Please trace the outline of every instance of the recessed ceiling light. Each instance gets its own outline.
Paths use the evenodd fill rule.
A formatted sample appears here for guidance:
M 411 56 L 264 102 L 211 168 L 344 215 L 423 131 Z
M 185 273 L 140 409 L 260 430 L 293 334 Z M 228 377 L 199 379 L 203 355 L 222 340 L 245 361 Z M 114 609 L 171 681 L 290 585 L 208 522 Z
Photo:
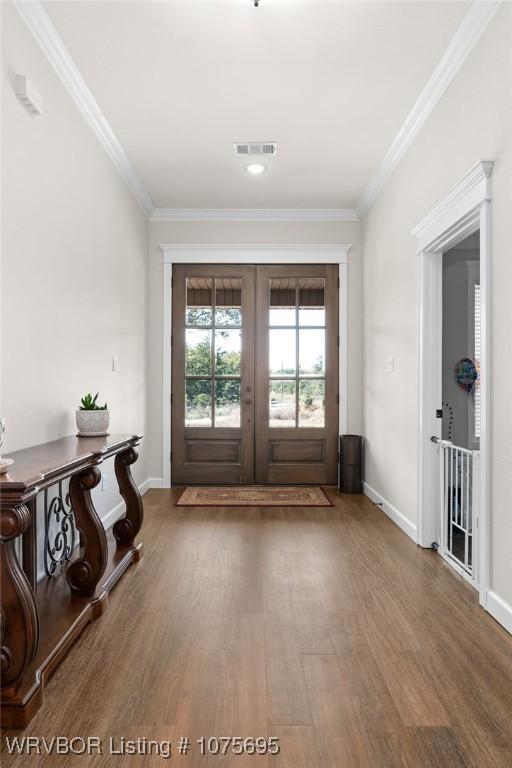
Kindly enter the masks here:
M 245 166 L 247 172 L 253 175 L 259 175 L 263 173 L 267 169 L 265 164 L 260 163 L 252 163 Z

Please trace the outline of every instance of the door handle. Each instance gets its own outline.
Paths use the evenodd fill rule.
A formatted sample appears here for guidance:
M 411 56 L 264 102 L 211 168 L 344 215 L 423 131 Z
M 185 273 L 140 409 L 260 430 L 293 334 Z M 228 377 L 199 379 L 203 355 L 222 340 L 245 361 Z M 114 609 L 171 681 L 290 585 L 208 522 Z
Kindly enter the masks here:
M 250 399 L 246 399 L 245 402 L 246 405 L 250 405 L 252 404 L 252 400 Z

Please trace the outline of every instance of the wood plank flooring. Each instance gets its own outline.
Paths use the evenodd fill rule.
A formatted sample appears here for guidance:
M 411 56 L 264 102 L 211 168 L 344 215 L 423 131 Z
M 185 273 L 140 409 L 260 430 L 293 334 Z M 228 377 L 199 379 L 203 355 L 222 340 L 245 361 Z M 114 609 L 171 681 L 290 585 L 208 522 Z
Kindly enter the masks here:
M 433 552 L 420 550 L 365 497 L 351 497 L 329 490 L 334 508 L 213 508 L 193 509 L 174 506 L 175 492 L 152 490 L 145 496 L 144 555 L 140 563 L 129 570 L 111 595 L 107 613 L 86 630 L 46 686 L 44 705 L 25 732 L 3 731 L 1 764 L 7 768 L 46 766 L 213 766 L 295 768 L 512 768 L 512 637 L 479 608 L 476 593 Z M 36 736 L 100 736 L 107 752 L 109 736 L 177 741 L 182 735 L 192 740 L 191 752 L 164 760 L 161 756 L 57 755 L 9 756 L 4 737 L 15 734 Z M 201 756 L 195 740 L 202 736 L 276 736 L 282 751 L 278 756 Z

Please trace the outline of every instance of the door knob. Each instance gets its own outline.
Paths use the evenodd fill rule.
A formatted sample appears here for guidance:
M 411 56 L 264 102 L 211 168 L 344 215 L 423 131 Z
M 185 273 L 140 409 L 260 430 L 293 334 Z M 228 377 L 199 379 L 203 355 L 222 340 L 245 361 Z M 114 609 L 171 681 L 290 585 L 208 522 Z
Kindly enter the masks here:
M 252 387 L 251 386 L 247 386 L 246 388 L 246 392 L 250 393 L 252 391 Z
M 245 402 L 246 405 L 248 405 L 252 404 L 252 400 L 250 399 L 246 399 Z

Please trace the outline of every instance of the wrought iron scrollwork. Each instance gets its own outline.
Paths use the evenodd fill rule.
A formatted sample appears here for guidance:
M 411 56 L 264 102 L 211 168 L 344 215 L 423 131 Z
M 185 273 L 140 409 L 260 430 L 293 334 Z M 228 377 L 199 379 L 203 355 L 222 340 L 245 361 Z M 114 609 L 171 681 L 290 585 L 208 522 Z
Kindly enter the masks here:
M 45 490 L 44 501 L 45 523 L 45 536 L 44 551 L 45 571 L 48 576 L 54 576 L 58 568 L 69 560 L 75 546 L 76 532 L 73 509 L 70 500 L 69 491 L 64 494 L 61 480 L 58 485 L 58 494 L 49 501 L 48 496 L 48 490 Z

